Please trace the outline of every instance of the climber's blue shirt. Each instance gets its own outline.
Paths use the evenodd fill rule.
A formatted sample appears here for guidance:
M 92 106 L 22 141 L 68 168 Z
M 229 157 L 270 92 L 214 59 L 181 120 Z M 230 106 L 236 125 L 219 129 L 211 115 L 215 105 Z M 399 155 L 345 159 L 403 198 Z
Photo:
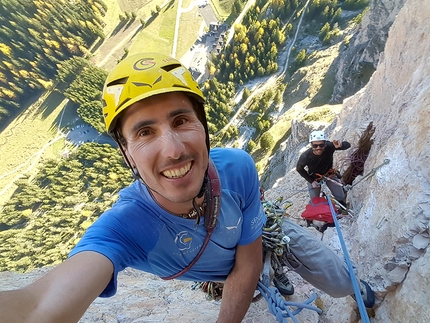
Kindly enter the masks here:
M 196 227 L 196 220 L 186 219 L 170 214 L 154 202 L 147 188 L 136 180 L 128 187 L 120 191 L 118 201 L 108 210 L 90 227 L 70 254 L 72 256 L 83 251 L 93 251 L 103 254 L 114 264 L 114 274 L 112 280 L 100 296 L 110 296 L 116 293 L 117 273 L 127 267 L 135 268 L 163 277 L 174 275 L 187 266 L 194 258 L 202 246 L 206 233 L 203 218 Z M 250 244 L 261 235 L 266 216 L 261 207 L 258 176 L 252 158 L 244 151 L 237 149 L 216 148 L 211 150 L 210 155 L 215 164 L 219 174 L 221 186 L 221 209 L 218 223 L 202 256 L 192 268 L 177 279 L 195 281 L 224 281 L 234 266 L 236 246 Z

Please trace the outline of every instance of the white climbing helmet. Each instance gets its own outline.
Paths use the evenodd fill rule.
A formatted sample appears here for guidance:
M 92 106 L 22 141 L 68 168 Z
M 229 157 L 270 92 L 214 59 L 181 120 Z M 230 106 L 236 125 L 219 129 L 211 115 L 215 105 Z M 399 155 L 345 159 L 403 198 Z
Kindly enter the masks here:
M 309 143 L 314 142 L 312 141 L 317 141 L 326 140 L 326 137 L 323 131 L 314 131 L 310 134 L 309 139 Z

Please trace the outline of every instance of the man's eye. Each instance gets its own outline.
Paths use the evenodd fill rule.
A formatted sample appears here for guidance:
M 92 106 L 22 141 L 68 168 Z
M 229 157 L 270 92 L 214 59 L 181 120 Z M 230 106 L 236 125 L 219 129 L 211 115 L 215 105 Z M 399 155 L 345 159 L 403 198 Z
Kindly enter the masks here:
M 185 117 L 179 117 L 181 118 L 177 118 L 175 121 L 175 125 L 178 126 L 185 124 L 187 121 L 188 123 L 188 119 Z
M 147 136 L 151 134 L 151 131 L 148 129 L 143 129 L 139 131 L 138 134 L 140 136 Z

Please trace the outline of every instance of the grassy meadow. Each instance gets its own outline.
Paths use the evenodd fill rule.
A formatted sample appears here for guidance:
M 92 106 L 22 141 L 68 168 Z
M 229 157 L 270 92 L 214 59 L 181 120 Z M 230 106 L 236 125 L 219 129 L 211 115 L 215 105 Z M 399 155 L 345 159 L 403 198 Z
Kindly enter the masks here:
M 64 147 L 65 140 L 58 132 L 58 128 L 62 117 L 62 113 L 67 103 L 62 94 L 54 91 L 44 93 L 39 99 L 16 118 L 0 133 L 0 157 L 2 162 L 0 162 L 0 205 L 7 201 L 17 187 L 10 185 L 24 173 L 32 175 L 36 172 L 38 162 L 44 158 L 54 158 L 59 156 L 60 152 Z M 65 119 L 61 122 L 64 126 Z
M 132 45 L 128 48 L 131 54 L 142 52 L 160 52 L 166 54 L 171 54 L 174 36 L 174 30 L 176 22 L 177 6 L 175 2 L 175 5 L 162 8 L 160 14 L 156 17 L 141 30 L 135 39 Z

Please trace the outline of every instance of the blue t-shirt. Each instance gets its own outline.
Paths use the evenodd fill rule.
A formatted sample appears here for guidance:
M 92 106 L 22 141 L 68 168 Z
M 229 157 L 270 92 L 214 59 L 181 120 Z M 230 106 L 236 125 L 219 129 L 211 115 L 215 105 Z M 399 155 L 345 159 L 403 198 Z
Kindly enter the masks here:
M 128 187 L 120 191 L 118 201 L 98 219 L 86 232 L 69 256 L 85 251 L 94 251 L 104 255 L 113 262 L 114 272 L 112 280 L 100 296 L 111 296 L 116 293 L 118 272 L 127 267 L 138 269 L 163 277 L 167 277 L 178 273 L 192 261 L 201 248 L 207 232 L 204 226 L 204 219 L 200 219 L 200 224 L 196 226 L 196 220 L 182 218 L 169 213 L 162 208 L 154 201 L 145 185 L 136 181 Z M 249 244 L 261 235 L 266 218 L 260 202 L 259 181 L 253 160 L 247 153 L 238 149 L 216 148 L 211 150 L 210 155 L 218 171 L 221 185 L 221 209 L 218 223 L 203 254 L 193 267 L 177 279 L 196 281 L 224 281 L 234 266 L 236 246 Z M 262 255 L 258 253 L 254 256 L 261 259 Z

